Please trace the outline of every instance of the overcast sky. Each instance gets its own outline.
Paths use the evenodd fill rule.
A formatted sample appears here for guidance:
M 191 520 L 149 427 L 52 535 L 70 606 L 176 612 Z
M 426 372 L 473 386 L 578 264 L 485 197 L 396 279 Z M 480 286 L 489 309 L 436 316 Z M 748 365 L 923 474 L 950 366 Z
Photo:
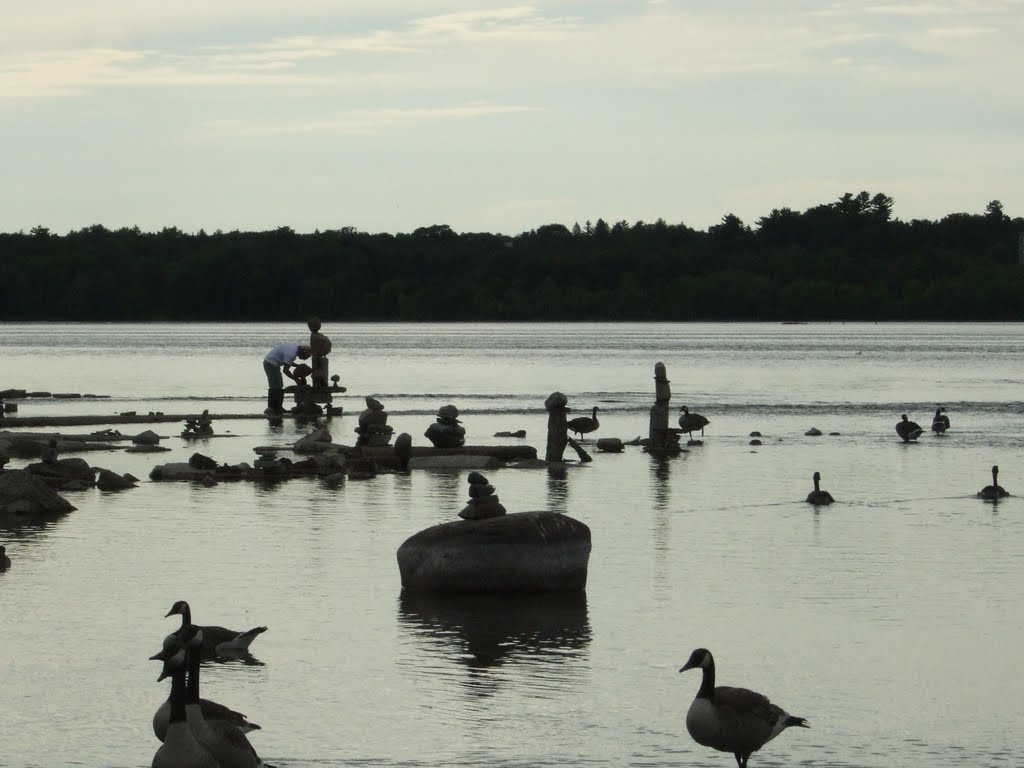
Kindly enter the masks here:
M 543 0 L 527 4 L 473 0 L 0 0 L 0 232 L 45 226 L 58 233 L 89 226 L 261 231 L 287 225 L 300 232 L 348 227 L 370 232 L 410 232 L 420 226 L 447 224 L 456 231 L 516 234 L 545 224 L 664 220 L 704 230 L 732 212 L 751 226 L 775 208 L 803 209 L 863 190 L 893 196 L 895 217 L 937 219 L 953 212 L 981 213 L 996 198 L 1009 216 L 1024 216 L 1024 0 L 934 0 L 927 2 L 768 0 Z

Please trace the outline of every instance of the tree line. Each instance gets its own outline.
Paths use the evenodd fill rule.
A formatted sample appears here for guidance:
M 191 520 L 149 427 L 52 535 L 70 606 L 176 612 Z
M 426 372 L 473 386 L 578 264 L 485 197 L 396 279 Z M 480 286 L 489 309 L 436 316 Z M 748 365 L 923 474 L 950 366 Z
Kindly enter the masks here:
M 288 321 L 316 314 L 328 321 L 598 321 L 797 320 L 1024 320 L 1024 267 L 1019 265 L 1018 243 L 1024 219 L 1007 217 L 999 200 L 990 202 L 982 214 L 952 213 L 937 221 L 892 219 L 893 198 L 861 191 L 805 210 L 775 209 L 750 226 L 731 213 L 705 231 L 665 222 L 547 224 L 521 234 L 457 233 L 444 224 L 397 234 L 371 234 L 349 227 L 300 235 L 287 227 L 261 232 L 185 233 L 174 227 L 147 233 L 135 228 L 109 230 L 99 224 L 59 236 L 40 226 L 28 232 L 0 234 L 0 320 L 141 321 Z

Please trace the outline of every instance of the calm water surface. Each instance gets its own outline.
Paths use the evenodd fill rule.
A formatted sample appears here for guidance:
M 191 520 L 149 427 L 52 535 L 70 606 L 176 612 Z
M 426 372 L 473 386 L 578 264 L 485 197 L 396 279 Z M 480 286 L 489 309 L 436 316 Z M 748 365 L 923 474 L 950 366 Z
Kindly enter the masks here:
M 1024 681 L 1024 502 L 1014 496 L 994 506 L 974 497 L 998 463 L 1001 485 L 1024 496 L 1024 325 L 727 324 L 583 325 L 366 325 L 324 326 L 334 345 L 330 371 L 341 375 L 346 413 L 329 424 L 335 441 L 350 444 L 365 394 L 386 404 L 390 424 L 419 443 L 437 408 L 449 402 L 460 408 L 470 444 L 499 444 L 495 431 L 522 429 L 543 455 L 546 396 L 561 390 L 577 412 L 598 405 L 602 428 L 586 442 L 595 460 L 559 475 L 509 468 L 486 473 L 509 511 L 553 509 L 587 522 L 594 538 L 587 592 L 575 598 L 432 600 L 401 595 L 395 551 L 409 534 L 454 517 L 468 498 L 465 471 L 393 474 L 331 490 L 312 478 L 272 486 L 141 483 L 128 493 L 67 493 L 79 510 L 46 527 L 0 531 L 14 565 L 0 576 L 0 766 L 148 766 L 158 745 L 149 723 L 168 690 L 149 657 L 177 620 L 161 618 L 177 598 L 190 600 L 197 623 L 270 627 L 252 646 L 257 662 L 205 665 L 203 694 L 240 710 L 264 727 L 250 738 L 263 758 L 279 766 L 733 766 L 733 757 L 694 745 L 682 722 L 700 676 L 676 671 L 698 645 L 715 652 L 720 683 L 753 687 L 812 723 L 812 729 L 786 732 L 751 759 L 756 766 L 1019 766 L 1024 749 L 1016 692 Z M 300 324 L 110 325 L 0 324 L 0 387 L 108 395 L 108 399 L 22 401 L 20 415 L 101 414 L 135 411 L 242 413 L 264 408 L 263 354 L 275 343 L 305 335 Z M 230 463 L 253 460 L 255 445 L 290 444 L 310 427 L 240 419 L 215 422 L 216 438 L 186 443 L 177 424 L 156 425 L 170 453 L 85 453 L 89 463 L 146 478 L 155 464 L 185 460 L 196 450 Z M 657 361 L 666 363 L 676 408 L 684 404 L 710 418 L 704 445 L 663 463 L 632 447 L 622 454 L 598 454 L 595 438 L 645 435 Z M 901 412 L 927 426 L 937 404 L 946 406 L 953 426 L 947 435 L 904 446 L 893 431 Z M 803 502 L 816 469 L 838 503 L 816 511 Z M 763 433 L 761 447 L 748 445 L 753 429 Z M 115 425 L 63 429 L 78 434 Z

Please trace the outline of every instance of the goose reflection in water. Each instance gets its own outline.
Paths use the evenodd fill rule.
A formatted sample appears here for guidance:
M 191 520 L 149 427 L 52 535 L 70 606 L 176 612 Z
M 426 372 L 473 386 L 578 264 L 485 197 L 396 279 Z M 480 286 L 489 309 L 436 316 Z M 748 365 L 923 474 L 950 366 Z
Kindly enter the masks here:
M 433 594 L 402 591 L 399 598 L 399 625 L 432 648 L 439 648 L 472 671 L 514 663 L 519 655 L 532 661 L 563 662 L 580 656 L 589 645 L 591 637 L 585 592 L 538 594 Z

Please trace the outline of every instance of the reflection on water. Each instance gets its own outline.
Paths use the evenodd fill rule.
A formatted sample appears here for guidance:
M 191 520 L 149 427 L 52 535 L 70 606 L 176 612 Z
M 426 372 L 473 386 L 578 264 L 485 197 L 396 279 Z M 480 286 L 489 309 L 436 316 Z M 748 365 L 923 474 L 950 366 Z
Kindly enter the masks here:
M 399 626 L 443 657 L 467 668 L 472 679 L 474 672 L 520 660 L 532 662 L 561 663 L 577 659 L 590 643 L 591 636 L 585 592 L 520 595 L 428 594 L 403 591 L 399 597 Z M 475 693 L 484 694 L 489 681 L 496 681 L 497 677 L 491 675 L 468 683 Z M 545 674 L 554 674 L 548 666 Z
M 569 494 L 566 464 L 553 464 L 548 467 L 546 476 L 547 492 L 547 498 L 550 511 L 562 513 L 566 512 Z

